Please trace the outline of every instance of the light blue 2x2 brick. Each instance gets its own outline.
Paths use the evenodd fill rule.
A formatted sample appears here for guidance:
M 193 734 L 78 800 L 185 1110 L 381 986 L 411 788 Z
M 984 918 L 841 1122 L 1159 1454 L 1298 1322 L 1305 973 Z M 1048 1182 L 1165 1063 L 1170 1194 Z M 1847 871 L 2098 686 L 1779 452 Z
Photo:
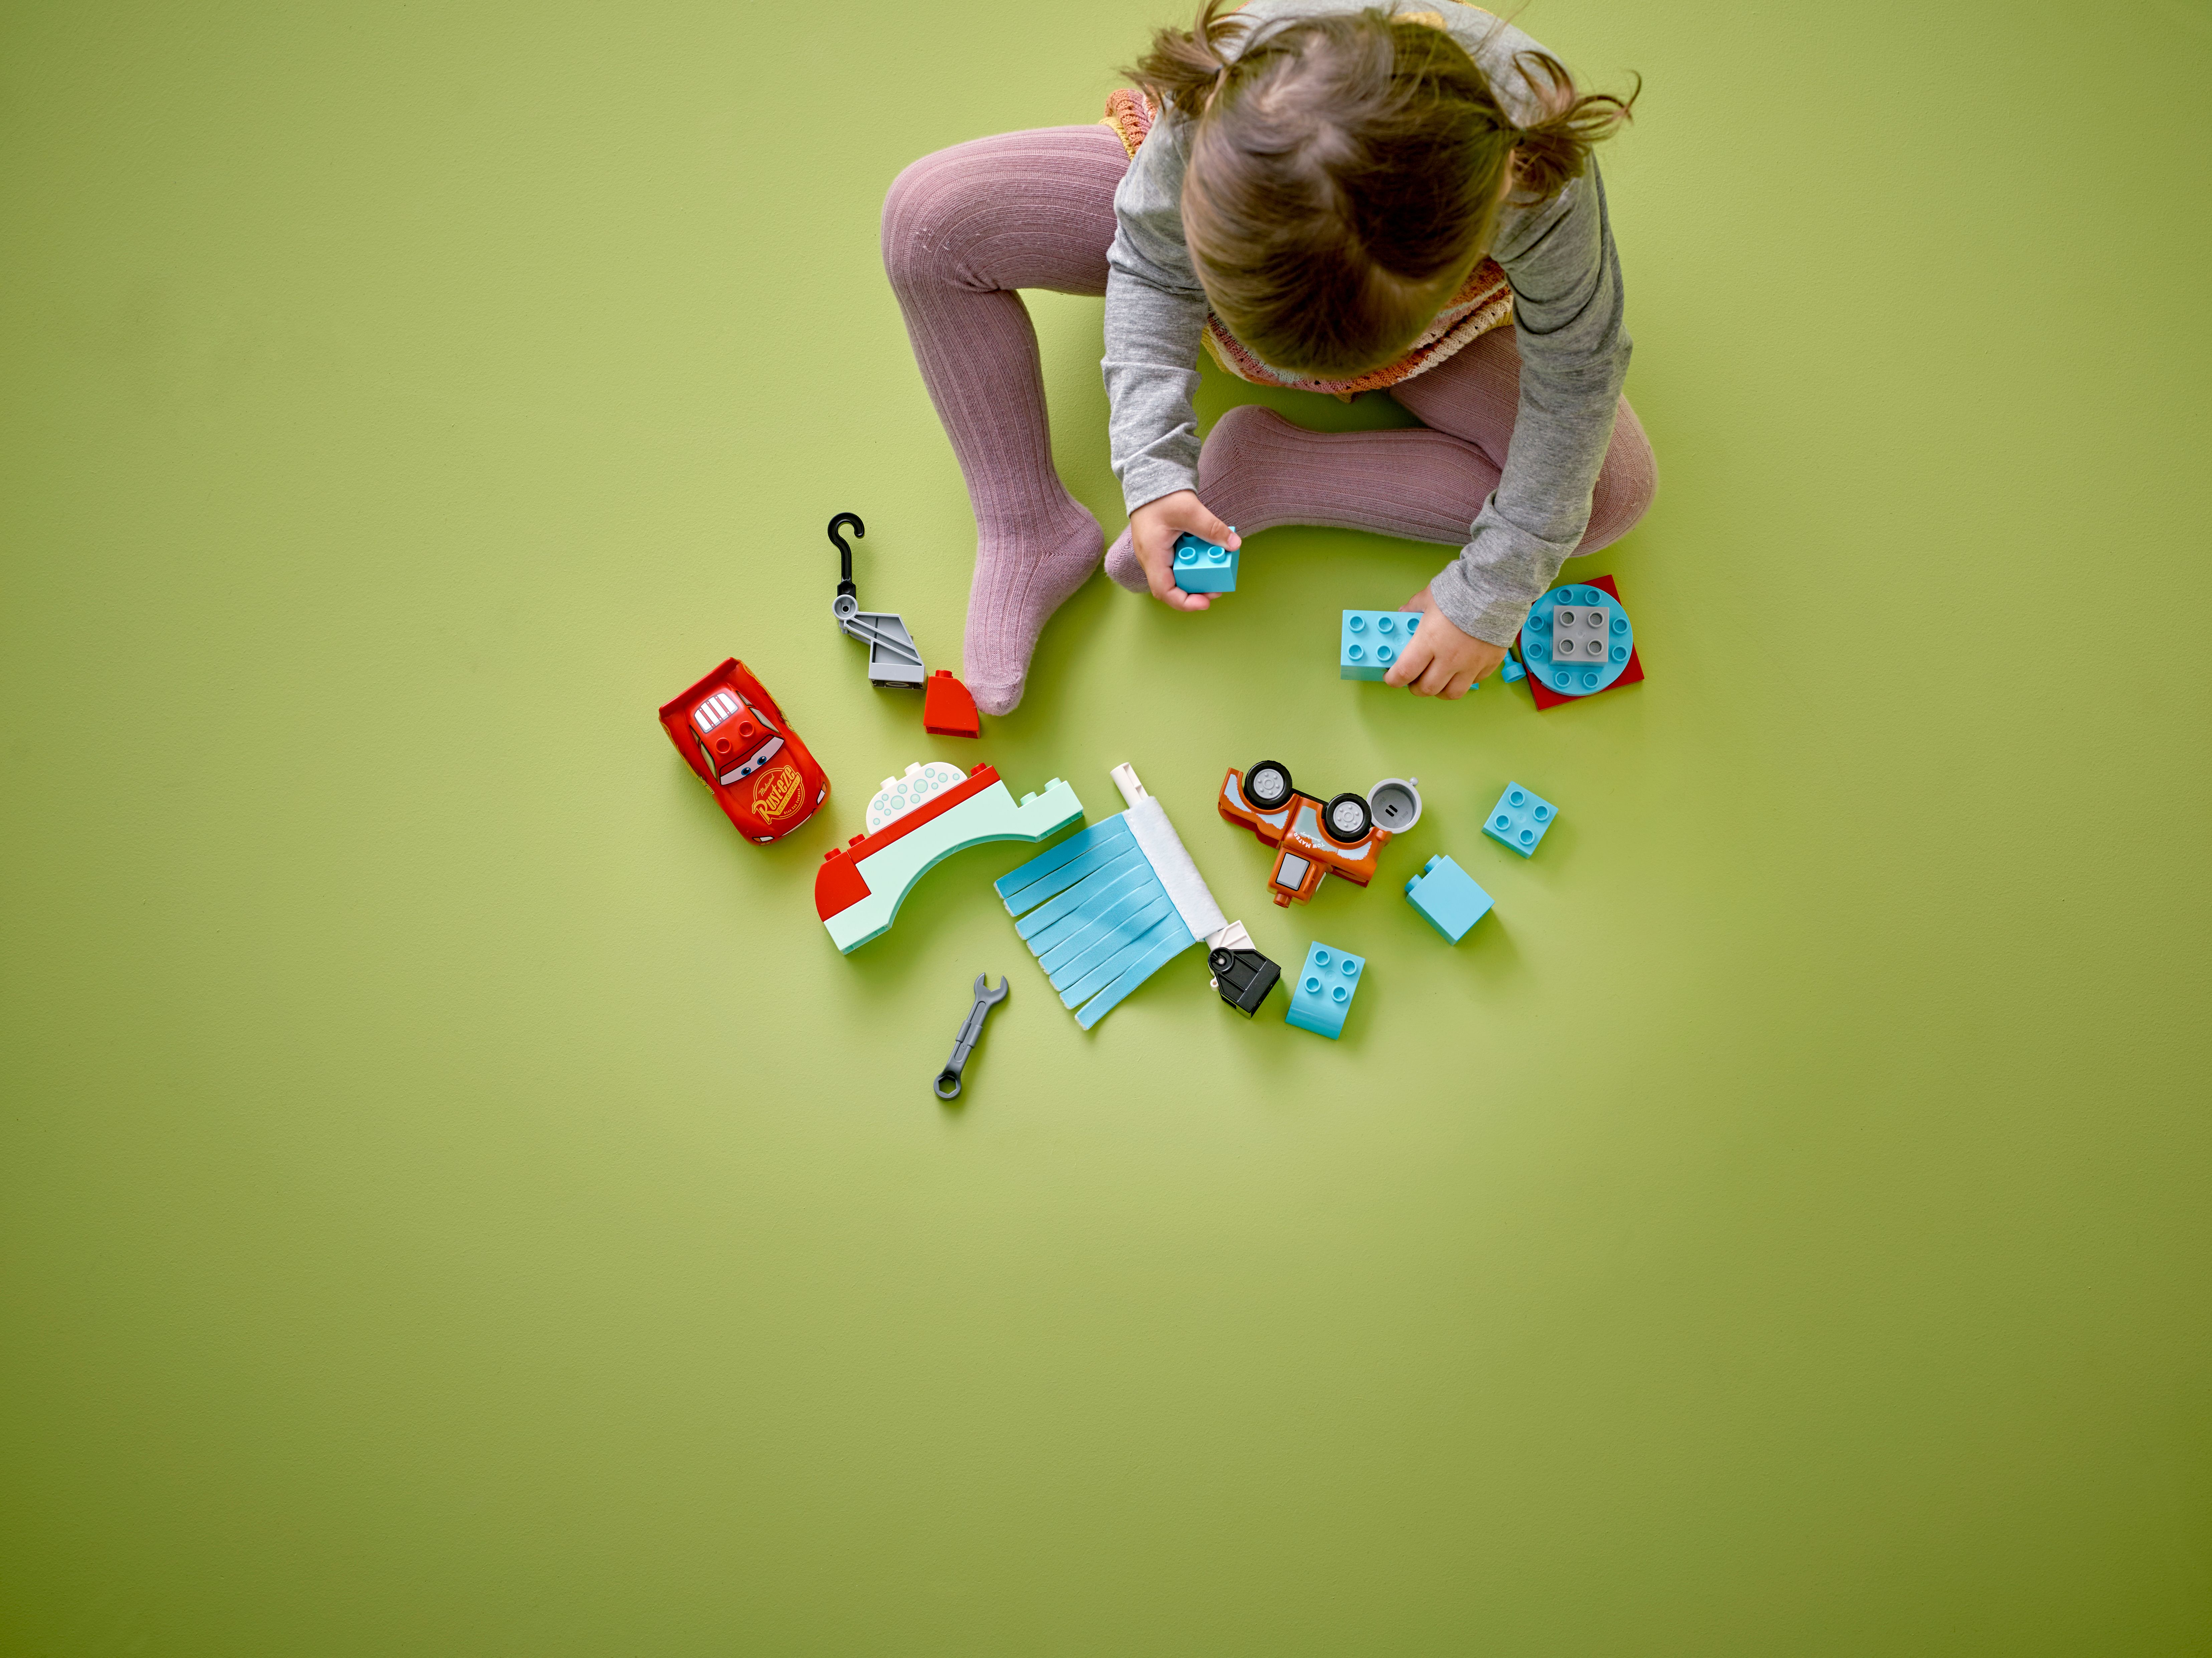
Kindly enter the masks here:
M 1349 1005 L 1365 965 L 1364 958 L 1316 943 L 1310 945 L 1304 963 L 1292 986 L 1292 998 L 1286 1018 L 1287 1023 L 1334 1040 L 1340 1038 Z
M 1182 591 L 1192 593 L 1231 592 L 1236 591 L 1240 551 L 1210 543 L 1194 534 L 1181 534 L 1175 544 L 1175 585 Z
M 1483 832 L 1525 858 L 1531 854 L 1557 817 L 1557 808 L 1516 783 L 1510 783 L 1483 824 Z
M 1493 908 L 1492 897 L 1447 854 L 1432 855 L 1419 874 L 1407 882 L 1405 891 L 1409 903 L 1455 945 Z

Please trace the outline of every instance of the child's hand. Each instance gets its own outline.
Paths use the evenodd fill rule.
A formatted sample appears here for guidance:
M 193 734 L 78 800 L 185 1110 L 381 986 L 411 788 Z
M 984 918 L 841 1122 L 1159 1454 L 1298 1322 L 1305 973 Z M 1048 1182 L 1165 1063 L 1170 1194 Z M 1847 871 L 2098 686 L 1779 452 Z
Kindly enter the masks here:
M 1465 696 L 1471 686 L 1499 665 L 1505 655 L 1505 648 L 1463 634 L 1442 615 L 1425 588 L 1408 603 L 1419 609 L 1423 621 L 1396 662 L 1384 676 L 1385 684 L 1411 687 L 1416 695 L 1441 695 L 1450 701 Z
M 1132 548 L 1147 578 L 1152 595 L 1171 607 L 1193 612 L 1210 608 L 1209 596 L 1185 593 L 1176 586 L 1174 578 L 1174 544 L 1182 533 L 1193 533 L 1213 544 L 1233 549 L 1241 548 L 1241 538 L 1212 513 L 1192 490 L 1181 490 L 1149 502 L 1130 513 Z

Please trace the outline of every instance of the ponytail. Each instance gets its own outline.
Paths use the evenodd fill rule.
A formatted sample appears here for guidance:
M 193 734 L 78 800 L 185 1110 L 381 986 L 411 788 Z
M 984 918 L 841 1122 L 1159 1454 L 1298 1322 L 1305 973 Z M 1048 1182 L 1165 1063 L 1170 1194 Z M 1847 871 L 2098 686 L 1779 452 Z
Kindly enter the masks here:
M 1547 201 L 1583 172 L 1592 148 L 1632 118 L 1632 106 L 1641 91 L 1641 80 L 1626 100 L 1607 94 L 1579 94 L 1568 70 L 1547 52 L 1529 50 L 1516 55 L 1514 68 L 1542 113 L 1536 121 L 1516 133 L 1514 195 L 1522 203 Z
M 1171 104 L 1182 113 L 1194 118 L 1207 110 L 1235 75 L 1235 61 L 1224 48 L 1237 42 L 1250 27 L 1249 19 L 1220 15 L 1229 0 L 1205 0 L 1192 31 L 1164 27 L 1155 30 L 1150 51 L 1126 71 L 1155 102 Z

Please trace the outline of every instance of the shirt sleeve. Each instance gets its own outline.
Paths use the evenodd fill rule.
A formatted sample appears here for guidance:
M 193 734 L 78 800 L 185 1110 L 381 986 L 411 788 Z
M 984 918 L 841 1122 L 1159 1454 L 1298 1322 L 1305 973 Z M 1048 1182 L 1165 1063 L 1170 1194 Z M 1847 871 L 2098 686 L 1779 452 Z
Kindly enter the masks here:
M 1624 288 L 1609 226 L 1601 179 L 1595 161 L 1553 201 L 1510 222 L 1492 253 L 1512 285 L 1521 368 L 1516 423 L 1501 480 L 1473 522 L 1470 544 L 1431 586 L 1440 611 L 1463 632 L 1499 646 L 1511 642 L 1534 600 L 1548 589 L 1588 527 L 1594 488 L 1609 444 L 1633 345 L 1624 325 Z
M 1110 461 L 1129 511 L 1177 490 L 1196 489 L 1200 443 L 1193 401 L 1199 380 L 1196 361 L 1208 306 L 1185 245 L 1179 199 L 1187 155 L 1187 134 L 1170 112 L 1164 114 L 1140 146 L 1115 193 L 1116 234 L 1109 251 L 1103 325 L 1103 377 L 1109 405 Z

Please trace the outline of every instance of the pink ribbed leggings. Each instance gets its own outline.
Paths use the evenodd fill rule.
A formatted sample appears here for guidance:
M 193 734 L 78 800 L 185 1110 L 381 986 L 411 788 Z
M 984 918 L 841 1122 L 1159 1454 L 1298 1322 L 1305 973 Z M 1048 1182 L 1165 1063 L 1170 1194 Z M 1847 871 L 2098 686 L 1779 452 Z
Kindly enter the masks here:
M 1111 197 L 1127 165 L 1121 141 L 1103 125 L 1043 129 L 975 140 L 929 155 L 905 168 L 888 192 L 883 222 L 883 255 L 924 378 L 969 489 L 979 540 L 963 651 L 966 682 L 984 712 L 1003 714 L 1018 703 L 1042 626 L 1099 565 L 1103 536 L 1096 519 L 1067 493 L 1054 469 L 1036 337 L 1018 288 L 1103 295 L 1115 222 Z M 1423 427 L 1353 433 L 1311 433 L 1253 404 L 1231 410 L 1207 434 L 1200 459 L 1200 494 L 1209 508 L 1246 536 L 1286 523 L 1364 529 L 1417 540 L 1457 545 L 1501 475 L 1517 408 L 1518 354 L 1510 329 L 1486 335 L 1443 364 L 1390 390 Z M 1609 545 L 1642 517 L 1656 485 L 1651 449 L 1625 398 L 1579 552 Z M 1108 567 L 1123 586 L 1146 590 L 1124 531 Z

